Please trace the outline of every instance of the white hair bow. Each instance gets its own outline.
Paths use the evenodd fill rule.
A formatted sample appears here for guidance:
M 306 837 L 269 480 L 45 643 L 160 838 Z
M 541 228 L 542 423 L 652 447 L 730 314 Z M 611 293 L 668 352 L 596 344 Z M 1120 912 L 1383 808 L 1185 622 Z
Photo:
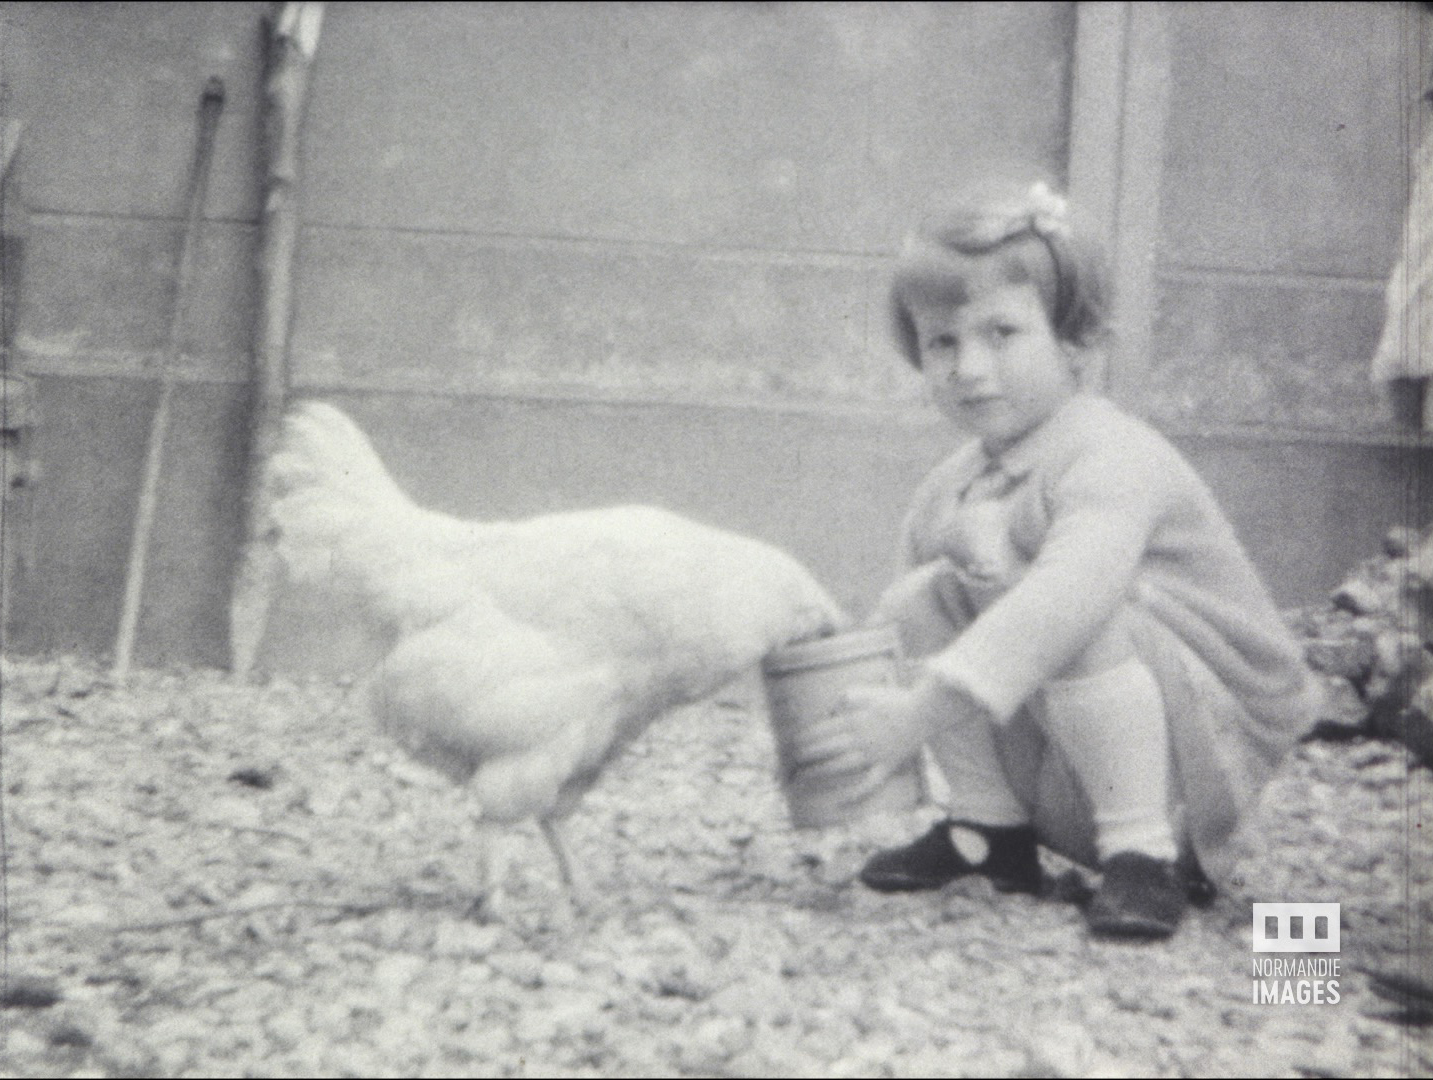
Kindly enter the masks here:
M 1067 200 L 1053 191 L 1043 180 L 1032 185 L 1027 194 L 1030 226 L 1035 232 L 1047 235 L 1065 235 L 1069 232 L 1068 209 Z

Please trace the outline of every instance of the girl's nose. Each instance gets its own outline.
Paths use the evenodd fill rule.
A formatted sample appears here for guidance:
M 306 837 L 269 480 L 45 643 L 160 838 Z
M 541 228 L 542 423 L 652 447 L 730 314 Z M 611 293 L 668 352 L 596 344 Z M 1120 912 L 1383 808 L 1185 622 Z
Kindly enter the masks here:
M 952 365 L 951 376 L 953 380 L 962 385 L 979 385 L 988 381 L 994 373 L 994 366 L 988 351 L 975 342 L 961 350 L 958 362 Z

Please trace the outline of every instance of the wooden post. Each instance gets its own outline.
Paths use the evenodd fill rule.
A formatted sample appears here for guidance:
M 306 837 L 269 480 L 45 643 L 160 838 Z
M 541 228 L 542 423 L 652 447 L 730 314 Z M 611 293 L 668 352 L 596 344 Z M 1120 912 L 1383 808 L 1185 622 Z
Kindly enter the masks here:
M 23 126 L 21 121 L 14 119 L 0 119 L 0 346 L 6 349 L 5 364 L 8 371 L 18 309 L 19 282 L 23 281 L 21 267 L 26 229 L 26 214 L 12 167 L 18 158 Z
M 1169 73 L 1167 15 L 1161 5 L 1095 0 L 1076 5 L 1077 26 L 1074 45 L 1068 190 L 1073 207 L 1103 239 L 1111 269 L 1113 339 L 1102 382 L 1106 393 L 1127 405 L 1137 397 L 1134 390 L 1141 382 L 1152 330 L 1156 300 L 1154 282 Z
M 311 65 L 316 51 L 324 5 L 316 2 L 283 3 L 274 22 L 268 26 L 262 124 L 265 171 L 259 255 L 259 305 L 250 432 L 243 501 L 243 537 L 231 600 L 230 623 L 230 669 L 235 676 L 246 678 L 256 660 L 266 624 L 276 575 L 275 552 L 267 535 L 268 509 L 263 480 L 265 464 L 275 443 L 284 408 L 288 381 L 287 358 L 293 303 L 293 268 L 299 225 L 297 201 L 300 157 L 300 135 Z
M 11 171 L 18 154 L 23 126 L 17 119 L 0 121 L 0 654 L 6 647 L 15 592 L 33 563 L 33 521 L 31 496 L 36 472 L 32 459 L 31 435 L 34 425 L 33 395 L 28 384 L 11 371 L 25 237 L 23 206 Z

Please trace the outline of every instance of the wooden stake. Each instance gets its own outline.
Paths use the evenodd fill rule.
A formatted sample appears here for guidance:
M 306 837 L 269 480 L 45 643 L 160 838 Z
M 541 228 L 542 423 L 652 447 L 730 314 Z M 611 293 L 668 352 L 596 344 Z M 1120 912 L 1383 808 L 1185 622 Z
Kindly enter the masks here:
M 201 102 L 197 144 L 187 198 L 186 223 L 177 267 L 175 291 L 166 346 L 159 365 L 160 391 L 149 432 L 139 500 L 135 518 L 113 666 L 114 676 L 127 674 L 133 657 L 148 550 L 156 511 L 159 480 L 187 304 L 191 290 L 195 251 L 200 230 L 216 131 L 224 100 L 223 83 L 215 76 L 207 81 Z
M 292 273 L 299 227 L 297 200 L 299 179 L 300 135 L 311 65 L 316 51 L 324 4 L 315 2 L 283 3 L 267 37 L 263 124 L 265 172 L 259 256 L 260 293 L 250 445 L 247 458 L 243 504 L 243 539 L 230 604 L 230 670 L 239 678 L 247 677 L 256 659 L 267 621 L 276 575 L 276 555 L 268 533 L 268 509 L 264 481 L 265 465 L 276 441 L 288 386 L 287 357 L 293 305 Z

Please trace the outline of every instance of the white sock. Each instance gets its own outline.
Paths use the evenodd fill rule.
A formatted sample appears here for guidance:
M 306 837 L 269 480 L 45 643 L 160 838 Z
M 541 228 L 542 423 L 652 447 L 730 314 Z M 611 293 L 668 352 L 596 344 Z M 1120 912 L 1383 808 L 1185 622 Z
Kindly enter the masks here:
M 1096 829 L 1096 847 L 1102 861 L 1117 853 L 1131 851 L 1170 861 L 1178 854 L 1169 809 L 1169 744 L 1162 693 L 1152 672 L 1136 657 L 1109 669 L 1081 678 L 1054 681 L 1045 687 L 1046 731 L 1060 747 L 1092 805 Z

